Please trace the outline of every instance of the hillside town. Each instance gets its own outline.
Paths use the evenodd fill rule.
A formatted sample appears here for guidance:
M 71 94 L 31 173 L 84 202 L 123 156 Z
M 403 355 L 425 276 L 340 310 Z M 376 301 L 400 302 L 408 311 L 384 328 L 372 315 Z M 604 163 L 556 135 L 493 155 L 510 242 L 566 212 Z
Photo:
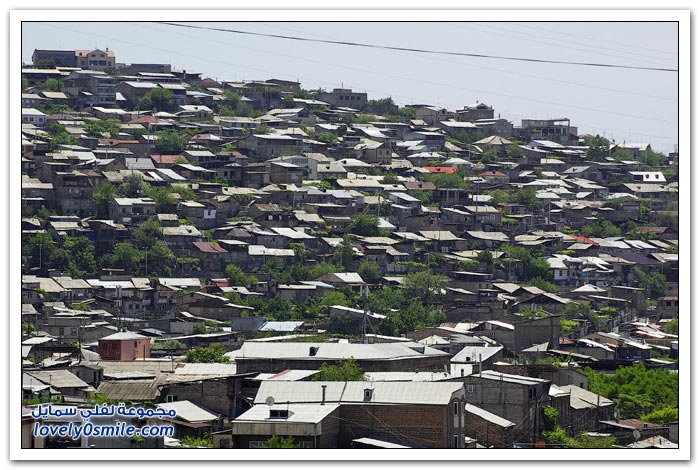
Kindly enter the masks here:
M 222 449 L 319 448 L 484 449 L 678 448 L 679 152 L 659 153 L 648 143 L 615 142 L 602 135 L 580 134 L 575 117 L 526 117 L 511 122 L 486 102 L 467 99 L 462 109 L 447 109 L 427 102 L 397 106 L 391 97 L 370 99 L 367 93 L 347 88 L 306 89 L 298 82 L 264 77 L 249 81 L 227 81 L 162 63 L 120 64 L 116 50 L 35 50 L 31 64 L 22 65 L 21 224 L 22 448 L 217 448 Z M 87 410 L 118 404 L 167 413 L 129 418 L 136 429 L 160 420 L 174 427 L 172 437 L 65 437 L 33 435 L 37 408 Z M 63 424 L 71 420 L 59 412 L 41 422 Z

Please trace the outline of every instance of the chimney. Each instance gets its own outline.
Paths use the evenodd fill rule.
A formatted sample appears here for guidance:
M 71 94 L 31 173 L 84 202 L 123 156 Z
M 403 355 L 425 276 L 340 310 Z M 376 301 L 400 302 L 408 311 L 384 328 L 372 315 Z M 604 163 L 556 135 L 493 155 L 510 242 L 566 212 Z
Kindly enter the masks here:
M 326 393 L 327 384 L 326 386 L 325 384 L 321 386 L 322 390 L 322 398 L 321 405 L 325 405 Z

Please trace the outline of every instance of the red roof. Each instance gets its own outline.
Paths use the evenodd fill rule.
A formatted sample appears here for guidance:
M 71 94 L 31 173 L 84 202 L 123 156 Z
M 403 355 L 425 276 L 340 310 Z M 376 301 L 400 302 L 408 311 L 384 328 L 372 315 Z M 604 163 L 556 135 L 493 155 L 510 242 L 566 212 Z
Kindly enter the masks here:
M 176 160 L 179 158 L 185 158 L 181 155 L 151 155 L 151 159 L 152 159 L 154 163 L 161 164 L 175 164 Z
M 422 168 L 424 169 L 431 173 L 441 173 L 452 174 L 456 172 L 456 168 L 452 167 L 434 167 L 427 166 Z
M 569 234 L 570 237 L 575 239 L 577 242 L 589 244 L 593 245 L 597 243 L 587 237 Z
M 216 242 L 193 242 L 196 248 L 203 252 L 208 253 L 227 253 L 227 251 L 223 248 Z
M 142 124 L 157 123 L 158 119 L 152 116 L 141 116 L 143 117 L 136 118 L 128 122 L 128 124 Z

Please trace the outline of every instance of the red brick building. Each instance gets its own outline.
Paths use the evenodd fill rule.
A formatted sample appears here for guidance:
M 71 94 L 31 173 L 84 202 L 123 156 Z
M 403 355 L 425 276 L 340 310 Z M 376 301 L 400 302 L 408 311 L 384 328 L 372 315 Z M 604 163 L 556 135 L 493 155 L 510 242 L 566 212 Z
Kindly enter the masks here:
M 127 361 L 132 361 L 149 358 L 151 349 L 150 338 L 133 332 L 120 332 L 102 338 L 98 341 L 99 347 L 99 353 L 102 360 Z

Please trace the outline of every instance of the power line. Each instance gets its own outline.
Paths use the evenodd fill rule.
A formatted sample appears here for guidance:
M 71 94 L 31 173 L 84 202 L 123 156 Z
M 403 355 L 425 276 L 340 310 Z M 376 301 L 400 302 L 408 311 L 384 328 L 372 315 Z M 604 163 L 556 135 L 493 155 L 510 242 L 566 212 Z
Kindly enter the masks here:
M 678 72 L 679 69 L 656 67 L 631 66 L 627 65 L 586 62 L 564 61 L 519 57 L 505 56 L 460 52 L 432 50 L 362 43 L 357 42 L 316 39 L 294 36 L 271 34 L 240 30 L 189 25 L 167 22 L 153 22 L 155 23 L 184 28 L 206 30 L 238 34 L 267 37 L 290 40 L 350 46 L 399 51 L 469 57 L 516 61 L 538 63 L 544 63 L 596 67 L 671 72 Z

